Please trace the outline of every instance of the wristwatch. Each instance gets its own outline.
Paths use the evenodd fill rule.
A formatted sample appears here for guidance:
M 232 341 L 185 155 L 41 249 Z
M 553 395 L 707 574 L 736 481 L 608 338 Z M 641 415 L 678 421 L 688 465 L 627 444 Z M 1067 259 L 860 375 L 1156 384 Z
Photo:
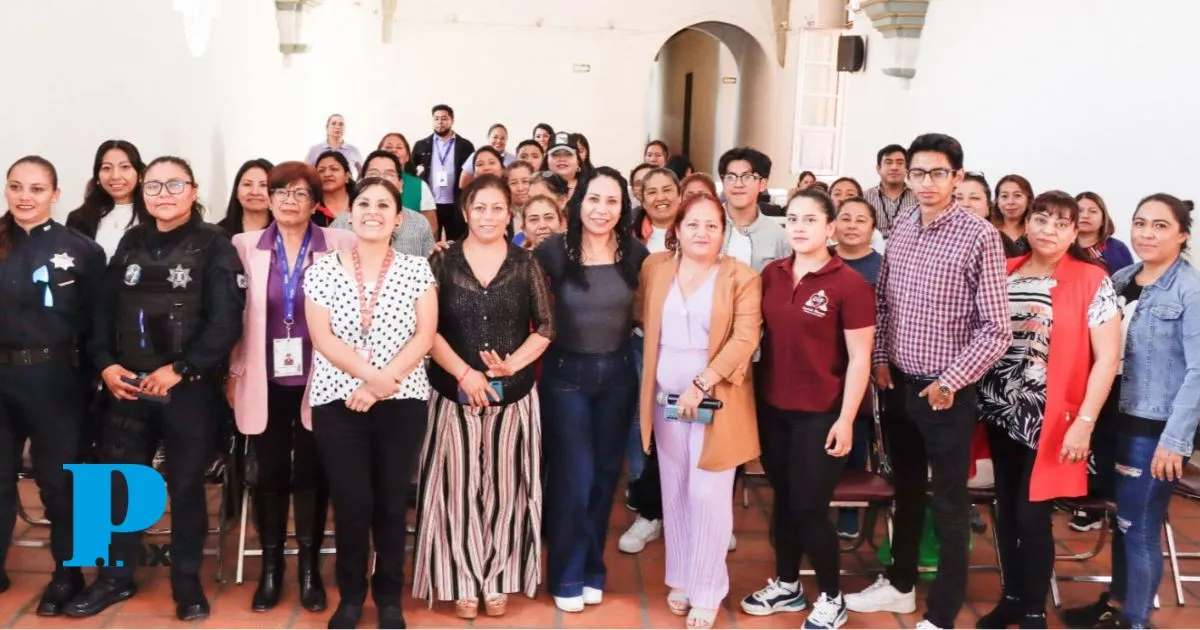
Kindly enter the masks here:
M 187 362 L 182 360 L 179 360 L 172 363 L 171 366 L 172 370 L 179 376 L 187 376 L 191 371 L 191 369 Z
M 951 388 L 941 381 L 937 381 L 939 395 L 943 397 L 947 397 L 952 396 L 954 392 Z

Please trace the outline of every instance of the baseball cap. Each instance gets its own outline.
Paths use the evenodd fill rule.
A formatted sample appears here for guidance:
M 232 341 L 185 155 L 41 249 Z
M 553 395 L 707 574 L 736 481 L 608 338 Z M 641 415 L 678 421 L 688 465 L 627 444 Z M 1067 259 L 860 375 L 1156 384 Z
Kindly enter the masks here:
M 566 132 L 557 132 L 554 136 L 547 150 L 546 155 L 552 155 L 557 151 L 561 151 L 565 150 L 577 156 L 577 146 L 571 141 L 570 134 Z

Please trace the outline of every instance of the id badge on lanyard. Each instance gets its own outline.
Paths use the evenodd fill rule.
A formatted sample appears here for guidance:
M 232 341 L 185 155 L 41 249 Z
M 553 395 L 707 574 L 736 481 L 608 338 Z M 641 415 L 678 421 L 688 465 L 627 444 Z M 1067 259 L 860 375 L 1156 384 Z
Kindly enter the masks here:
M 300 278 L 310 245 L 312 230 L 311 225 L 306 233 L 294 264 L 289 272 L 287 265 L 286 251 L 281 233 L 276 232 L 276 254 L 283 285 L 285 338 L 277 338 L 273 340 L 273 378 L 304 376 L 303 338 L 290 336 L 294 320 L 297 293 Z

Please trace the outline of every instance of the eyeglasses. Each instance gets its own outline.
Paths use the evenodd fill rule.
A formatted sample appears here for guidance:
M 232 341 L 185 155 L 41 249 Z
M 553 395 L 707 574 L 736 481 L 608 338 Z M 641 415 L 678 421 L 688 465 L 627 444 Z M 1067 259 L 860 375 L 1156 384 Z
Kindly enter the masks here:
M 1074 227 L 1074 223 L 1066 219 L 1060 218 L 1052 218 L 1043 214 L 1034 214 L 1029 219 L 1031 226 L 1038 230 L 1051 226 L 1057 231 L 1062 232 L 1067 231 Z
M 940 168 L 930 170 L 918 169 L 910 169 L 907 176 L 908 180 L 913 183 L 921 183 L 928 175 L 934 183 L 942 183 L 946 182 L 956 169 Z
M 742 173 L 744 174 L 728 173 L 722 176 L 722 181 L 728 185 L 732 185 L 740 181 L 743 185 L 749 185 L 761 179 L 761 176 L 754 172 Z
M 192 182 L 186 180 L 174 179 L 166 182 L 158 181 L 143 181 L 142 188 L 145 194 L 151 196 L 158 196 L 165 187 L 168 193 L 175 195 L 183 193 Z
M 384 170 L 382 171 L 374 169 L 365 172 L 365 177 L 377 177 L 391 181 L 397 181 L 399 177 L 398 173 L 394 170 Z
M 312 197 L 312 193 L 306 189 L 277 189 L 272 192 L 272 199 L 280 204 L 292 197 L 299 203 L 303 203 L 309 201 Z

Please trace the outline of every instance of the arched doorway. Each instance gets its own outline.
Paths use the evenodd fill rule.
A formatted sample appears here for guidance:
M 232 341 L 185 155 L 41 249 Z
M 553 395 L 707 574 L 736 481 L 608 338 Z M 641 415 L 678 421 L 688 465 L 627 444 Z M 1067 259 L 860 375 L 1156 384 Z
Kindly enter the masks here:
M 719 156 L 727 149 L 747 142 L 751 131 L 743 121 L 743 115 L 752 105 L 753 86 L 748 80 L 768 70 L 769 61 L 760 42 L 744 29 L 724 22 L 708 21 L 692 24 L 673 33 L 658 50 L 651 71 L 646 123 L 649 138 L 664 140 L 669 146 L 672 154 L 687 154 L 698 172 L 715 173 Z

